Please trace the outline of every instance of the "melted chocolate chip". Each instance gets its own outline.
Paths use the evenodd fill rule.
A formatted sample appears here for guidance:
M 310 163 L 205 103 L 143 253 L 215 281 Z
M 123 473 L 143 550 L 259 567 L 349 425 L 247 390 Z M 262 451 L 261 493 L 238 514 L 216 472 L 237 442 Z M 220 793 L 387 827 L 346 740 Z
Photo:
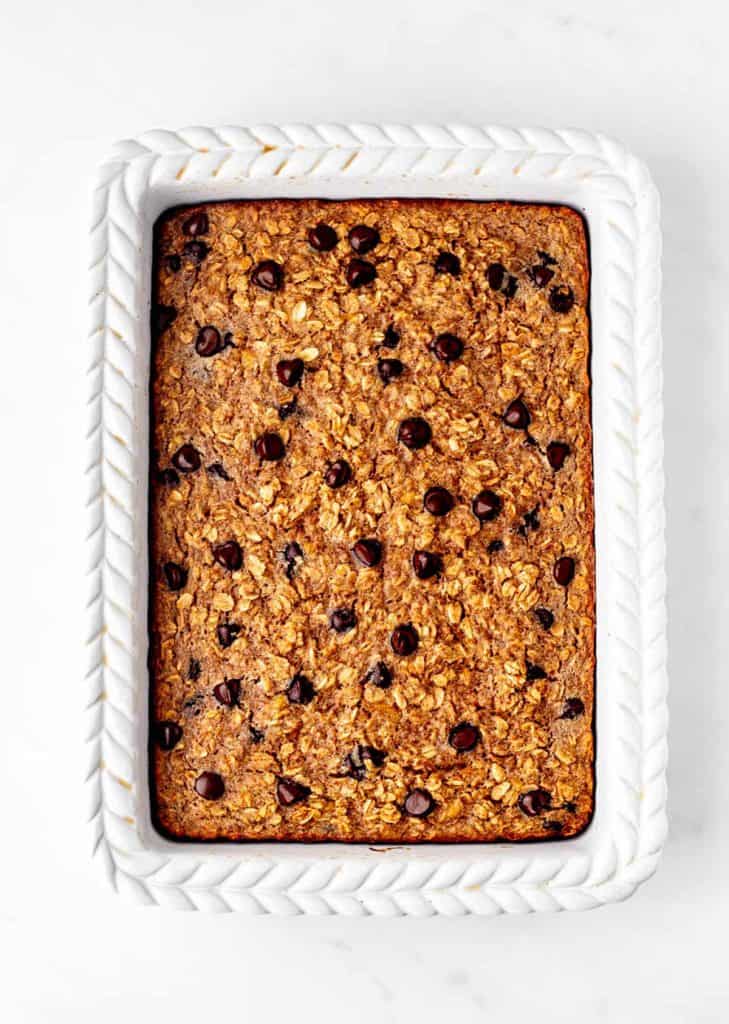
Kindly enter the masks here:
M 324 222 L 320 222 L 314 227 L 308 230 L 308 241 L 312 248 L 320 252 L 328 252 L 335 248 L 338 242 L 338 238 L 335 230 Z
M 194 786 L 196 793 L 204 799 L 213 801 L 221 798 L 225 791 L 225 786 L 222 777 L 217 773 L 209 771 L 205 771 L 198 776 L 195 782 Z
M 208 473 L 221 479 L 229 482 L 232 479 L 225 469 L 222 463 L 217 462 L 208 466 L 207 469 Z
M 396 348 L 400 340 L 400 333 L 395 329 L 393 324 L 390 324 L 385 331 L 382 344 L 386 347 L 391 349 Z
M 535 817 L 540 815 L 551 808 L 551 794 L 544 789 L 538 788 L 521 794 L 518 799 L 518 805 L 520 809 L 526 816 Z
M 463 343 L 456 335 L 449 333 L 441 333 L 436 337 L 431 346 L 431 350 L 436 357 L 441 361 L 445 363 L 449 363 L 457 360 L 462 355 L 464 347 Z
M 153 308 L 152 323 L 156 334 L 159 335 L 169 328 L 175 320 L 177 316 L 177 312 L 175 308 L 168 305 L 158 304 Z
M 276 375 L 280 383 L 288 387 L 293 387 L 299 384 L 302 378 L 304 370 L 304 364 L 302 359 L 297 358 L 278 361 L 276 368 Z
M 400 360 L 393 358 L 384 358 L 378 360 L 377 368 L 379 377 L 385 385 L 398 378 L 404 373 L 404 365 Z
M 567 443 L 554 441 L 549 443 L 547 447 L 547 458 L 550 465 L 554 470 L 560 470 L 563 466 L 566 459 L 570 453 L 570 447 Z
M 350 464 L 344 460 L 338 460 L 328 466 L 324 478 L 326 485 L 333 489 L 337 489 L 347 484 L 351 479 L 352 474 Z
M 356 625 L 357 621 L 355 613 L 353 609 L 341 608 L 331 612 L 329 617 L 330 627 L 337 633 L 341 634 L 352 630 Z
M 554 622 L 554 615 L 550 610 L 544 607 L 539 607 L 534 610 L 535 616 L 544 630 L 550 630 Z
M 240 679 L 230 679 L 217 684 L 213 689 L 213 693 L 217 701 L 222 705 L 229 707 L 238 706 L 239 702 L 241 687 Z
M 492 263 L 487 269 L 486 275 L 489 286 L 493 291 L 499 291 L 502 287 L 506 273 L 504 266 L 500 263 Z
M 277 410 L 280 418 L 283 421 L 289 418 L 297 412 L 298 406 L 297 397 L 294 397 L 290 402 L 280 405 Z
M 286 808 L 303 801 L 307 799 L 311 793 L 310 787 L 289 778 L 279 777 L 276 784 L 276 793 L 277 799 L 281 807 Z
M 474 749 L 482 737 L 478 727 L 468 722 L 462 722 L 452 728 L 449 734 L 449 743 L 453 748 L 459 752 L 468 752 Z
M 209 230 L 209 220 L 206 212 L 202 210 L 194 213 L 187 219 L 183 223 L 182 227 L 183 233 L 189 236 L 194 237 L 207 234 Z
M 434 516 L 439 517 L 445 516 L 453 509 L 455 502 L 453 497 L 449 491 L 443 487 L 439 486 L 435 486 L 428 489 L 424 496 L 423 505 L 424 509 Z
M 176 469 L 184 473 L 188 473 L 196 471 L 200 468 L 201 462 L 201 458 L 199 452 L 190 444 L 185 444 L 176 451 L 171 460 Z
M 537 253 L 538 256 L 544 265 L 557 265 L 557 260 L 549 255 L 549 254 L 542 250 L 538 250 Z
M 517 532 L 525 538 L 530 530 L 535 531 L 539 529 L 540 523 L 538 516 L 538 505 L 535 508 L 523 514 L 523 523 L 517 527 Z
M 386 757 L 385 752 L 379 750 L 374 747 L 358 744 L 345 760 L 347 768 L 347 775 L 360 781 L 366 776 L 366 766 L 365 761 L 368 760 L 372 763 L 374 767 L 379 767 L 383 764 Z
M 249 727 L 249 733 L 252 743 L 257 744 L 261 743 L 265 737 L 265 733 L 257 728 L 251 724 Z
M 263 461 L 279 461 L 285 456 L 285 445 L 279 434 L 267 432 L 257 438 L 254 443 L 254 450 L 259 459 Z
M 435 809 L 435 802 L 432 796 L 426 789 L 420 788 L 415 788 L 409 792 L 405 799 L 403 806 L 404 813 L 409 816 L 419 818 L 425 818 Z
M 555 581 L 560 585 L 566 587 L 571 583 L 575 573 L 575 564 L 574 559 L 568 556 L 563 556 L 555 562 L 553 573 Z
M 456 277 L 460 275 L 461 269 L 460 259 L 453 253 L 446 251 L 441 251 L 435 262 L 435 272 L 438 274 L 448 274 Z
M 542 667 L 527 660 L 526 663 L 526 677 L 527 681 L 531 681 L 548 678 L 545 671 Z
M 398 441 L 411 450 L 419 450 L 429 443 L 432 437 L 432 432 L 428 423 L 422 417 L 412 417 L 402 421 L 398 430 Z
M 516 276 L 510 275 L 504 288 L 503 289 L 503 294 L 508 301 L 515 296 L 518 286 L 518 282 Z
M 164 751 L 170 751 L 175 747 L 182 737 L 183 731 L 181 727 L 176 723 L 172 721 L 161 721 L 154 724 L 154 736 L 156 744 Z
M 383 662 L 378 662 L 369 670 L 363 682 L 367 683 L 371 683 L 381 689 L 386 689 L 390 687 L 392 683 L 392 675 L 387 665 Z
M 169 486 L 175 486 L 179 484 L 180 480 L 178 473 L 173 468 L 165 468 L 157 471 L 157 479 L 161 485 L 162 484 Z
M 243 554 L 239 544 L 234 539 L 213 547 L 213 555 L 216 562 L 224 568 L 230 571 L 236 571 L 240 569 L 243 563 Z
M 439 575 L 443 573 L 443 562 L 442 557 L 438 554 L 422 550 L 414 551 L 412 558 L 413 570 L 417 578 L 422 580 L 426 580 Z
M 513 429 L 525 430 L 529 425 L 531 421 L 531 416 L 524 402 L 519 398 L 511 402 L 503 414 L 503 420 L 504 424 Z
M 238 637 L 241 631 L 241 626 L 236 624 L 228 623 L 222 623 L 217 626 L 217 636 L 220 646 L 224 648 L 230 647 Z
M 199 679 L 201 672 L 201 664 L 199 660 L 194 658 L 191 658 L 188 669 L 188 679 L 195 681 Z
M 187 713 L 196 717 L 200 715 L 203 709 L 205 702 L 205 696 L 198 692 L 186 700 L 183 705 L 183 710 Z
M 179 255 L 175 254 L 171 254 L 166 257 L 166 263 L 171 272 L 178 272 L 181 268 L 181 259 Z
M 549 304 L 553 311 L 560 314 L 568 314 L 574 305 L 574 294 L 570 286 L 560 285 L 551 288 L 549 296 Z
M 552 819 L 548 819 L 543 822 L 543 827 L 548 831 L 556 833 L 559 833 L 563 831 L 564 826 L 562 822 Z
M 207 256 L 209 252 L 209 248 L 203 241 L 189 241 L 184 244 L 183 251 L 184 255 L 194 263 L 199 265 Z
M 303 552 L 300 546 L 297 542 L 293 541 L 287 544 L 283 552 L 283 557 L 286 565 L 285 570 L 287 578 L 291 580 L 295 573 L 297 560 L 303 558 Z
M 474 498 L 472 502 L 472 511 L 475 517 L 482 523 L 494 520 L 499 514 L 502 508 L 502 500 L 495 492 L 485 489 L 478 493 Z
M 352 553 L 359 564 L 366 568 L 371 568 L 376 566 L 381 562 L 382 556 L 382 545 L 378 540 L 371 538 L 364 538 L 357 541 L 352 549 Z
M 417 630 L 410 624 L 403 624 L 396 627 L 393 631 L 390 638 L 391 647 L 394 653 L 402 657 L 406 657 L 411 655 L 417 650 L 419 642 L 419 636 Z
M 537 265 L 530 268 L 528 272 L 529 277 L 537 288 L 544 288 L 554 276 L 554 271 L 548 267 L 543 265 Z
M 307 676 L 301 673 L 297 673 L 290 682 L 287 688 L 286 692 L 289 702 L 293 704 L 307 705 L 314 699 L 315 693 L 314 686 Z
M 560 718 L 563 719 L 572 720 L 584 714 L 585 709 L 583 701 L 579 698 L 569 698 L 565 701 Z
M 199 331 L 195 343 L 195 349 L 197 354 L 204 358 L 209 358 L 223 350 L 224 346 L 221 335 L 217 328 L 211 325 L 205 325 Z
M 168 588 L 173 591 L 181 590 L 187 584 L 188 574 L 187 570 L 178 564 L 170 561 L 165 563 L 163 567 L 163 572 Z
M 346 275 L 347 282 L 350 287 L 356 288 L 370 284 L 377 277 L 375 265 L 367 261 L 359 259 L 352 259 L 347 266 Z
M 494 539 L 488 544 L 486 549 L 488 554 L 494 554 L 504 549 L 504 542 L 499 539 Z
M 362 224 L 354 227 L 350 230 L 348 237 L 352 249 L 359 255 L 363 255 L 369 252 L 377 246 L 380 241 L 380 236 L 377 229 Z
M 272 260 L 265 260 L 258 263 L 253 269 L 251 273 L 251 281 L 257 286 L 266 291 L 275 291 L 280 290 L 283 284 L 283 269 L 281 265 Z

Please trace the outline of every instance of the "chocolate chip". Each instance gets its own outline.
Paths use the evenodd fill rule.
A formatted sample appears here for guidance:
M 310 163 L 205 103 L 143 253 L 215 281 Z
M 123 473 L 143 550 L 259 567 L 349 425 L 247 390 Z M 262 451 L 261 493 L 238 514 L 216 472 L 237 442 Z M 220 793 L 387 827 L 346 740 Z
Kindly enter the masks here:
M 386 347 L 391 348 L 396 348 L 400 340 L 400 333 L 395 329 L 393 324 L 390 324 L 385 331 L 382 344 Z
M 183 251 L 184 255 L 190 259 L 194 264 L 200 264 L 207 256 L 209 252 L 208 246 L 203 241 L 188 241 L 184 246 Z
M 511 402 L 503 414 L 503 423 L 513 429 L 525 430 L 529 425 L 531 421 L 530 413 L 522 399 L 518 398 Z
M 535 616 L 544 630 L 550 630 L 554 622 L 554 615 L 550 610 L 544 607 L 539 607 L 534 610 Z
M 197 794 L 203 798 L 211 801 L 219 799 L 224 795 L 225 787 L 222 777 L 217 773 L 209 771 L 205 771 L 198 776 L 195 782 L 194 787 Z
M 553 311 L 560 314 L 568 314 L 574 305 L 574 294 L 570 286 L 560 285 L 552 288 L 549 295 L 549 303 Z
M 495 554 L 504 549 L 504 542 L 499 539 L 494 539 L 488 544 L 486 549 L 488 554 Z
M 338 460 L 329 465 L 326 471 L 324 478 L 326 485 L 333 489 L 337 489 L 347 484 L 351 479 L 351 468 L 348 462 L 344 460 Z
M 450 333 L 441 333 L 436 337 L 431 346 L 431 350 L 436 357 L 441 361 L 447 363 L 455 361 L 462 355 L 464 347 L 462 341 L 456 336 Z
M 222 623 L 217 626 L 217 635 L 218 641 L 221 647 L 226 648 L 230 647 L 238 637 L 241 631 L 241 626 L 236 624 L 228 623 Z
M 564 464 L 566 459 L 570 453 L 570 446 L 564 442 L 550 442 L 547 447 L 547 458 L 550 465 L 554 470 L 560 470 Z
M 398 441 L 411 450 L 419 450 L 429 443 L 432 437 L 432 432 L 428 423 L 422 417 L 412 417 L 402 421 L 398 430 Z
M 403 624 L 396 627 L 391 634 L 390 641 L 392 649 L 397 655 L 404 657 L 412 655 L 417 649 L 419 642 L 419 635 L 415 628 L 410 624 Z
M 380 767 L 384 762 L 387 756 L 385 752 L 373 747 L 365 745 L 359 745 L 359 751 L 361 759 L 370 760 L 375 767 Z
M 352 553 L 357 561 L 365 568 L 371 568 L 377 566 L 380 562 L 382 558 L 382 546 L 380 542 L 372 538 L 364 538 L 357 541 L 352 549 Z
M 544 251 L 538 249 L 537 254 L 541 260 L 544 265 L 557 265 L 557 260 Z
M 543 822 L 543 827 L 548 831 L 556 833 L 562 832 L 564 827 L 563 823 L 559 821 L 552 819 L 548 819 Z
M 171 460 L 176 469 L 184 473 L 188 473 L 196 471 L 200 468 L 201 462 L 201 458 L 199 452 L 190 444 L 185 444 L 176 451 Z
M 265 737 L 265 733 L 261 730 L 258 729 L 251 724 L 249 727 L 249 733 L 252 743 L 257 744 L 263 741 Z
M 315 693 L 314 686 L 307 676 L 301 673 L 297 673 L 292 679 L 289 684 L 286 692 L 289 702 L 293 704 L 307 705 L 314 699 Z
M 165 563 L 163 567 L 163 572 L 168 586 L 170 590 L 175 591 L 181 590 L 186 584 L 188 578 L 188 574 L 187 570 L 178 564 L 170 561 Z
M 206 212 L 201 210 L 196 212 L 183 222 L 182 229 L 184 233 L 192 237 L 208 234 L 209 228 L 209 220 Z
M 502 500 L 495 492 L 485 489 L 478 493 L 474 498 L 472 502 L 472 511 L 475 517 L 482 523 L 494 520 L 499 514 L 502 508 Z
M 232 479 L 225 469 L 222 463 L 217 462 L 207 466 L 207 471 L 212 475 L 220 478 L 226 481 L 230 481 Z
M 181 727 L 176 723 L 172 721 L 161 721 L 154 724 L 154 737 L 157 744 L 163 751 L 170 751 L 175 747 L 182 737 L 183 731 Z
M 432 796 L 426 789 L 420 788 L 415 788 L 409 792 L 405 799 L 403 807 L 404 812 L 409 816 L 419 818 L 425 818 L 435 809 L 435 802 Z
M 526 677 L 527 681 L 531 681 L 548 678 L 545 671 L 542 667 L 527 660 L 526 663 Z
M 157 471 L 157 478 L 160 483 L 169 486 L 175 486 L 179 484 L 180 480 L 178 473 L 173 468 L 165 468 Z
M 398 378 L 404 373 L 404 365 L 400 360 L 393 358 L 384 358 L 378 360 L 377 369 L 380 378 L 385 385 Z
M 254 284 L 264 290 L 269 291 L 276 291 L 282 288 L 283 282 L 283 269 L 281 265 L 272 260 L 265 260 L 258 263 L 253 269 L 251 273 L 251 279 Z
M 362 224 L 356 226 L 351 229 L 348 235 L 349 242 L 353 250 L 359 255 L 363 255 L 369 252 L 379 244 L 380 240 L 379 232 L 374 228 Z
M 289 402 L 278 406 L 278 410 L 279 418 L 284 421 L 296 413 L 298 406 L 297 397 L 293 397 L 295 398 Z
M 347 266 L 346 275 L 347 282 L 350 287 L 355 288 L 370 284 L 376 277 L 376 268 L 372 263 L 359 259 L 352 259 Z
M 243 553 L 238 543 L 234 539 L 213 547 L 213 555 L 216 562 L 224 568 L 230 571 L 236 571 L 240 569 L 243 563 Z
M 504 288 L 503 289 L 503 294 L 508 301 L 515 296 L 518 286 L 518 282 L 516 276 L 510 275 Z
M 177 312 L 175 308 L 168 305 L 158 304 L 153 309 L 152 322 L 156 334 L 159 335 L 169 328 L 175 320 L 177 316 Z
M 487 269 L 486 275 L 489 286 L 493 291 L 499 291 L 502 287 L 506 272 L 504 266 L 500 263 L 492 263 Z
M 563 719 L 572 720 L 584 714 L 585 709 L 583 701 L 579 698 L 569 698 L 565 701 L 560 718 Z
M 356 625 L 357 619 L 353 609 L 341 608 L 331 612 L 329 617 L 330 627 L 337 633 L 345 633 L 352 630 Z
M 426 580 L 443 573 L 443 561 L 441 555 L 421 550 L 416 550 L 412 557 L 412 562 L 413 570 L 417 578 L 422 580 Z
M 378 662 L 368 672 L 364 680 L 365 683 L 371 683 L 381 689 L 386 689 L 390 687 L 392 683 L 392 675 L 387 665 L 383 662 Z
M 279 777 L 276 784 L 276 794 L 280 806 L 286 808 L 303 801 L 308 798 L 311 793 L 311 789 L 307 786 L 289 778 Z
M 438 274 L 449 274 L 456 277 L 460 275 L 461 270 L 460 259 L 453 253 L 446 251 L 441 251 L 435 262 L 435 272 Z
M 302 359 L 297 358 L 278 361 L 276 368 L 276 375 L 280 383 L 288 387 L 294 387 L 301 381 L 304 370 L 304 364 Z
M 569 585 L 574 576 L 575 570 L 575 564 L 574 559 L 568 556 L 563 556 L 555 562 L 553 573 L 555 581 L 560 585 L 565 587 Z
M 309 229 L 308 234 L 308 240 L 311 247 L 320 252 L 328 252 L 335 248 L 338 242 L 338 237 L 335 230 L 330 226 L 323 222 L 319 222 L 315 227 Z
M 537 288 L 544 288 L 554 276 L 554 271 L 548 267 L 543 265 L 537 265 L 530 268 L 528 272 L 529 277 Z
M 428 489 L 424 496 L 423 505 L 424 509 L 434 516 L 439 517 L 445 516 L 453 509 L 455 502 L 453 497 L 449 491 L 443 487 L 439 486 L 435 486 Z
M 201 328 L 197 335 L 195 343 L 195 350 L 198 355 L 204 358 L 209 358 L 223 350 L 224 346 L 221 335 L 217 328 L 211 325 L 206 325 Z
M 241 687 L 240 680 L 235 679 L 226 680 L 216 685 L 213 689 L 213 693 L 217 701 L 222 705 L 229 707 L 238 706 Z
M 194 658 L 191 658 L 188 669 L 188 679 L 195 681 L 199 679 L 201 672 L 201 664 L 199 660 Z
M 179 255 L 175 254 L 171 254 L 166 257 L 166 262 L 169 269 L 173 272 L 178 272 L 181 268 L 181 259 Z
M 551 808 L 551 794 L 544 789 L 538 788 L 521 794 L 518 799 L 518 804 L 521 811 L 526 815 L 530 817 L 534 817 L 538 816 Z
M 285 570 L 287 578 L 291 580 L 295 573 L 297 560 L 303 558 L 303 552 L 300 546 L 297 542 L 293 541 L 287 544 L 283 551 L 283 555 L 286 566 Z
M 267 432 L 257 438 L 254 443 L 254 450 L 256 455 L 263 461 L 279 461 L 285 456 L 285 445 L 279 434 Z
M 468 752 L 474 749 L 482 737 L 478 727 L 468 722 L 461 722 L 450 730 L 448 743 L 459 752 Z

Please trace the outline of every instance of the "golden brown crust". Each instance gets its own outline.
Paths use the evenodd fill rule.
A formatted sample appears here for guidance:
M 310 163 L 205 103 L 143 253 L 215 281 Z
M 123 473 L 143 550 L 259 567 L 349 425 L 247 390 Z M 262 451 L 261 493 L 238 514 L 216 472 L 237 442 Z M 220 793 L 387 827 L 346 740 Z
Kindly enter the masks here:
M 169 211 L 157 225 L 155 290 L 150 505 L 150 616 L 153 737 L 160 722 L 175 722 L 183 733 L 170 751 L 151 744 L 151 783 L 159 827 L 172 837 L 384 842 L 521 840 L 575 835 L 589 823 L 593 807 L 594 585 L 592 462 L 589 383 L 588 256 L 583 220 L 568 207 L 436 200 L 276 201 L 225 202 Z M 360 257 L 376 266 L 375 282 L 356 288 L 348 286 L 349 230 L 360 223 L 377 227 L 381 242 Z M 428 421 L 433 439 L 419 451 L 397 441 L 400 422 L 415 415 Z M 253 283 L 250 271 L 263 259 L 283 267 L 283 287 L 269 292 Z M 457 504 L 445 517 L 423 510 L 423 494 L 434 484 L 449 489 Z M 410 657 L 397 657 L 389 641 L 394 627 L 414 624 L 420 645 Z M 420 581 L 410 564 L 415 549 L 441 555 L 443 574 Z M 465 350 L 453 363 L 437 360 L 430 344 L 443 331 L 460 337 Z M 477 725 L 481 737 L 473 750 L 458 753 L 449 742 L 450 730 L 461 721 Z M 479 524 L 470 503 L 484 488 L 496 492 L 502 503 L 497 517 Z M 267 431 L 281 435 L 286 451 L 281 461 L 260 461 L 253 442 Z M 383 547 L 380 565 L 365 569 L 350 552 L 359 538 L 376 538 Z M 209 357 L 195 351 L 198 331 L 210 324 L 232 342 Z M 331 252 L 315 251 L 306 232 L 321 221 L 335 229 L 339 242 Z M 412 789 L 428 790 L 435 810 L 420 819 L 402 811 Z M 220 799 L 204 799 L 194 788 L 202 772 L 219 773 L 226 789 Z M 278 382 L 277 361 L 303 359 L 304 377 L 294 388 Z M 286 689 L 297 672 L 311 680 L 315 694 L 309 703 L 291 703 Z M 529 430 L 507 427 L 502 414 L 519 397 L 530 411 Z M 346 458 L 353 479 L 337 490 L 323 482 L 328 465 Z M 171 472 L 173 455 L 187 443 L 200 454 L 200 469 Z M 213 549 L 234 539 L 242 550 L 242 568 L 225 568 Z M 331 611 L 354 608 L 358 625 L 341 635 L 330 628 Z M 562 555 L 575 559 L 575 576 L 566 588 L 554 581 L 554 565 Z M 238 703 L 222 704 L 212 691 L 225 680 L 240 680 Z M 276 781 L 283 776 L 311 790 L 289 806 Z M 401 360 L 403 374 L 384 385 L 377 368 L 382 357 Z M 558 440 L 571 448 L 561 469 L 551 468 L 546 446 Z M 378 661 L 393 672 L 389 689 L 363 680 Z M 552 288 L 571 287 L 575 304 L 566 312 L 555 312 Z M 460 276 L 434 270 L 443 250 L 460 258 Z M 222 648 L 216 631 L 221 622 L 241 627 L 237 640 Z M 499 262 L 505 269 L 500 291 L 489 286 L 488 267 Z M 383 346 L 384 332 L 392 323 L 401 337 L 396 349 Z M 208 230 L 190 234 L 189 218 L 204 211 Z M 585 713 L 563 718 L 567 699 L 581 700 Z M 551 610 L 555 623 L 546 630 L 534 612 Z M 278 409 L 296 398 L 296 410 L 283 420 Z M 524 793 L 547 792 L 549 807 Z

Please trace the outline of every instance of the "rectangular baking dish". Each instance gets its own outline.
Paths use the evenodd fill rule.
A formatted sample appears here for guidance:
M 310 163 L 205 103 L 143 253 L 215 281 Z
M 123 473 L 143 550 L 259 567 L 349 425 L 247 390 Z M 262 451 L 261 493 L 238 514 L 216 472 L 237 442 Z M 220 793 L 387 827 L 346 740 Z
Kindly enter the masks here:
M 624 899 L 655 870 L 666 833 L 666 704 L 660 304 L 660 239 L 657 192 L 643 164 L 614 141 L 586 132 L 449 126 L 298 125 L 152 132 L 118 145 L 98 174 L 91 233 L 89 370 L 88 553 L 89 586 L 86 691 L 89 811 L 96 850 L 115 889 L 141 902 L 190 909 L 267 913 L 460 915 L 589 908 Z M 596 810 L 586 832 L 572 839 L 524 844 L 381 846 L 284 844 L 174 844 L 152 827 L 148 782 L 147 525 L 149 330 L 153 223 L 166 207 L 208 200 L 313 197 L 435 197 L 563 203 L 581 211 L 588 224 L 591 253 L 591 313 L 597 581 Z

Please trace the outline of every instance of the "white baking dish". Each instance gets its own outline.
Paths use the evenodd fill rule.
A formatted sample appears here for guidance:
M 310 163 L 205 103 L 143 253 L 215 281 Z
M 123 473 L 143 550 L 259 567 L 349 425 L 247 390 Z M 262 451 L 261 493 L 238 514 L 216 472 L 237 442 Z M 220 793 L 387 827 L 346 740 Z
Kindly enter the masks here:
M 141 901 L 191 909 L 287 913 L 459 915 L 588 908 L 627 897 L 654 870 L 665 836 L 666 708 L 659 234 L 657 193 L 643 165 L 613 141 L 583 132 L 464 127 L 350 126 L 161 130 L 121 144 L 101 169 L 94 197 L 91 273 L 89 506 L 92 520 L 89 542 L 88 739 L 88 794 L 97 850 L 115 887 Z M 147 502 L 149 327 L 152 227 L 160 212 L 173 205 L 204 200 L 278 197 L 448 197 L 547 201 L 572 205 L 583 213 L 589 226 L 592 267 L 591 309 L 597 572 L 596 816 L 584 834 L 572 839 L 524 844 L 379 847 L 291 844 L 176 844 L 159 836 L 151 825 L 147 765 Z

